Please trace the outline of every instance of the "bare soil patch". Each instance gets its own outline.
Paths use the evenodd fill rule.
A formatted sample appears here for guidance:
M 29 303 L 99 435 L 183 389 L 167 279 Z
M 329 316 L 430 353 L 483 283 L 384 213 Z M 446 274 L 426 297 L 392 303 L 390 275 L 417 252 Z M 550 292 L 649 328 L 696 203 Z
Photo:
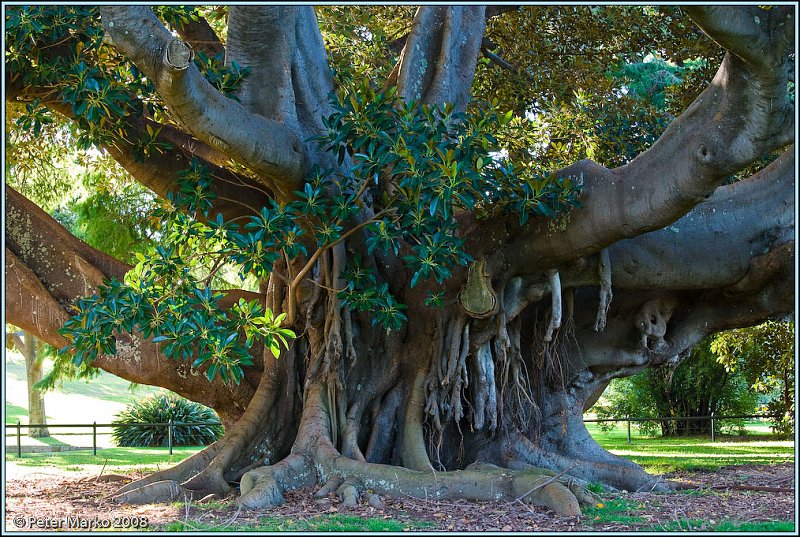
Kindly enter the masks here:
M 794 466 L 787 463 L 772 465 L 743 465 L 726 467 L 714 472 L 683 472 L 666 475 L 665 478 L 701 487 L 696 491 L 679 491 L 668 493 L 641 492 L 622 494 L 601 494 L 603 506 L 580 518 L 564 518 L 543 507 L 527 506 L 517 502 L 428 501 L 410 498 L 384 500 L 385 508 L 381 509 L 365 506 L 352 510 L 344 508 L 334 496 L 320 500 L 313 499 L 311 490 L 299 490 L 286 494 L 286 504 L 268 511 L 238 511 L 234 502 L 206 506 L 170 504 L 155 504 L 135 506 L 118 505 L 110 501 L 109 496 L 128 478 L 136 478 L 141 474 L 132 473 L 122 478 L 63 471 L 50 468 L 17 469 L 6 477 L 6 530 L 76 531 L 82 528 L 52 527 L 69 517 L 95 520 L 119 530 L 133 530 L 132 521 L 146 519 L 148 529 L 158 529 L 178 520 L 204 522 L 208 524 L 256 524 L 263 516 L 284 517 L 291 520 L 309 519 L 319 515 L 341 513 L 363 517 L 391 519 L 404 524 L 414 521 L 425 521 L 424 531 L 586 531 L 609 532 L 666 528 L 681 521 L 701 519 L 709 522 L 730 519 L 739 522 L 786 521 L 794 519 Z M 736 485 L 763 486 L 790 490 L 786 492 L 740 490 L 719 488 Z M 30 517 L 52 522 L 50 527 L 30 527 Z M 603 509 L 622 504 L 628 507 L 609 516 Z

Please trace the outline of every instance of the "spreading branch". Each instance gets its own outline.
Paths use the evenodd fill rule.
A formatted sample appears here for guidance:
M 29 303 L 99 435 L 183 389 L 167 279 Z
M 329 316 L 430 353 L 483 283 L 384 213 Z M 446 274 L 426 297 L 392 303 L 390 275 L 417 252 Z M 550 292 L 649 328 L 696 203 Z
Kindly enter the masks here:
M 416 13 L 410 34 L 402 53 L 397 77 L 398 95 L 407 100 L 417 100 L 423 103 L 434 104 L 452 103 L 457 110 L 463 110 L 467 104 L 485 27 L 485 6 L 422 6 Z
M 192 61 L 191 49 L 180 40 L 173 37 L 147 6 L 102 6 L 100 10 L 106 31 L 114 46 L 131 59 L 154 84 L 159 94 L 178 120 L 193 136 L 218 149 L 233 159 L 262 176 L 267 184 L 274 187 L 287 197 L 301 184 L 307 168 L 307 155 L 304 145 L 295 132 L 282 123 L 252 113 L 235 101 L 227 98 L 206 81 Z
M 68 341 L 57 331 L 70 316 L 70 307 L 78 298 L 95 293 L 105 279 L 114 278 L 121 280 L 131 267 L 95 249 L 72 235 L 50 216 L 13 189 L 6 185 L 6 251 L 6 321 L 54 346 L 63 348 Z M 142 338 L 140 333 L 131 334 L 117 334 L 117 354 L 113 356 L 99 355 L 91 365 L 137 383 L 164 387 L 223 412 L 221 418 L 226 421 L 236 418 L 230 411 L 245 408 L 253 395 L 261 372 L 256 366 L 246 369 L 245 381 L 233 387 L 220 384 L 210 385 L 203 375 L 191 374 L 189 362 L 167 359 L 160 354 L 158 345 Z M 240 290 L 228 291 L 220 302 L 222 307 L 229 307 L 242 298 L 264 300 L 260 294 Z M 254 347 L 256 363 L 261 363 L 259 349 Z M 231 407 L 231 397 L 236 404 Z
M 654 145 L 625 166 L 611 170 L 588 160 L 583 160 L 555 173 L 559 177 L 569 178 L 584 186 L 580 197 L 583 207 L 563 217 L 563 228 L 556 232 L 549 229 L 550 222 L 540 218 L 531 221 L 505 250 L 505 257 L 517 259 L 517 270 L 522 271 L 534 263 L 543 268 L 583 255 L 592 254 L 617 241 L 667 226 L 706 198 L 734 172 L 750 164 L 767 153 L 793 142 L 794 106 L 787 94 L 787 78 L 782 68 L 771 68 L 777 58 L 788 66 L 788 48 L 774 38 L 774 23 L 759 26 L 766 39 L 773 39 L 774 47 L 757 65 L 745 62 L 733 54 L 727 54 L 712 82 L 683 114 L 674 120 Z M 764 17 L 781 17 L 781 12 L 761 11 Z

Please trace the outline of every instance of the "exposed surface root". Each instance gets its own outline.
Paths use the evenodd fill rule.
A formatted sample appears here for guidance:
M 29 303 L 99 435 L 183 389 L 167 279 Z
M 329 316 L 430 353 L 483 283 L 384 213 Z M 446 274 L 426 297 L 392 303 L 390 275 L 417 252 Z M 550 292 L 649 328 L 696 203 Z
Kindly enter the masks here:
M 397 467 L 365 463 L 337 457 L 331 466 L 330 471 L 351 481 L 357 482 L 373 492 L 391 497 L 409 496 L 417 498 L 440 499 L 495 500 L 520 501 L 545 506 L 564 516 L 580 516 L 580 506 L 577 498 L 566 486 L 537 469 L 515 470 L 501 468 L 490 465 L 474 465 L 468 469 L 443 472 L 423 472 Z
M 292 454 L 275 465 L 258 468 L 250 471 L 242 476 L 240 484 L 241 495 L 239 502 L 242 507 L 253 509 L 283 504 L 284 500 L 282 493 L 288 489 L 312 485 L 317 482 L 317 472 L 307 457 L 297 454 Z
M 583 483 L 555 473 L 519 463 L 515 469 L 502 468 L 486 463 L 474 463 L 464 470 L 440 472 L 411 470 L 403 467 L 375 464 L 339 456 L 325 457 L 313 461 L 309 457 L 293 454 L 276 465 L 264 467 L 249 472 L 242 477 L 240 505 L 253 509 L 283 504 L 283 492 L 295 488 L 313 485 L 321 477 L 328 480 L 313 496 L 320 498 L 335 492 L 345 507 L 355 508 L 364 501 L 375 508 L 384 505 L 379 495 L 397 498 L 491 500 L 519 501 L 544 506 L 563 516 L 577 516 L 581 514 L 580 504 L 593 502 L 593 498 L 583 487 Z
M 646 473 L 641 467 L 630 461 L 607 453 L 608 457 L 601 460 L 593 460 L 591 451 L 587 449 L 583 454 L 571 456 L 540 448 L 522 435 L 514 435 L 514 439 L 507 443 L 508 458 L 517 460 L 538 468 L 546 468 L 552 471 L 561 471 L 567 467 L 567 477 L 575 477 L 586 483 L 591 482 L 599 482 L 611 490 L 646 491 L 664 492 L 670 490 L 669 486 L 664 480 Z
M 139 504 L 169 502 L 180 500 L 189 500 L 193 498 L 193 491 L 181 486 L 176 482 L 172 480 L 161 480 L 138 487 L 112 496 L 112 501 L 119 503 Z
M 126 493 L 139 489 L 158 482 L 182 482 L 199 473 L 205 468 L 218 452 L 220 448 L 220 442 L 218 441 L 195 454 L 173 467 L 158 471 L 143 478 L 129 483 L 117 490 L 114 497 L 122 499 Z

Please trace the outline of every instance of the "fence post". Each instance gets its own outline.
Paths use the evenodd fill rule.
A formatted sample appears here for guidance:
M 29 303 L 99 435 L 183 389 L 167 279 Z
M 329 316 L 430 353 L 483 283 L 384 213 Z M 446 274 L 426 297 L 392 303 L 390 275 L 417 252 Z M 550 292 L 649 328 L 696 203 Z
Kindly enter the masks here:
M 711 441 L 715 443 L 715 428 L 714 411 L 712 411 L 710 417 L 711 415 Z
M 169 454 L 172 455 L 173 453 L 173 421 L 170 417 L 168 424 L 168 438 Z
M 22 457 L 21 450 L 21 424 L 20 420 L 18 420 L 17 425 L 17 457 L 20 458 Z
M 93 433 L 93 456 L 97 456 L 97 424 L 95 420 L 92 427 Z
M 630 415 L 628 415 L 627 418 L 627 443 L 631 445 L 631 424 Z

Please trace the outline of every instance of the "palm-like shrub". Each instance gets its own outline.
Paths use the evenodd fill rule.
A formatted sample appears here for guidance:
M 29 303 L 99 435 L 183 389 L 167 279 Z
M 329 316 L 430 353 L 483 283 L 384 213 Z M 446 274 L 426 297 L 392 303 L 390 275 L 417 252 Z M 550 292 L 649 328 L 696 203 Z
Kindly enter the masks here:
M 220 422 L 214 410 L 171 393 L 164 394 L 152 395 L 131 403 L 115 417 L 112 437 L 116 445 L 122 447 L 155 447 L 168 445 L 168 427 L 164 425 L 145 425 L 151 423 L 168 423 L 170 419 L 174 424 Z M 217 440 L 223 433 L 222 425 L 175 425 L 173 429 L 173 446 L 184 446 L 208 445 Z

